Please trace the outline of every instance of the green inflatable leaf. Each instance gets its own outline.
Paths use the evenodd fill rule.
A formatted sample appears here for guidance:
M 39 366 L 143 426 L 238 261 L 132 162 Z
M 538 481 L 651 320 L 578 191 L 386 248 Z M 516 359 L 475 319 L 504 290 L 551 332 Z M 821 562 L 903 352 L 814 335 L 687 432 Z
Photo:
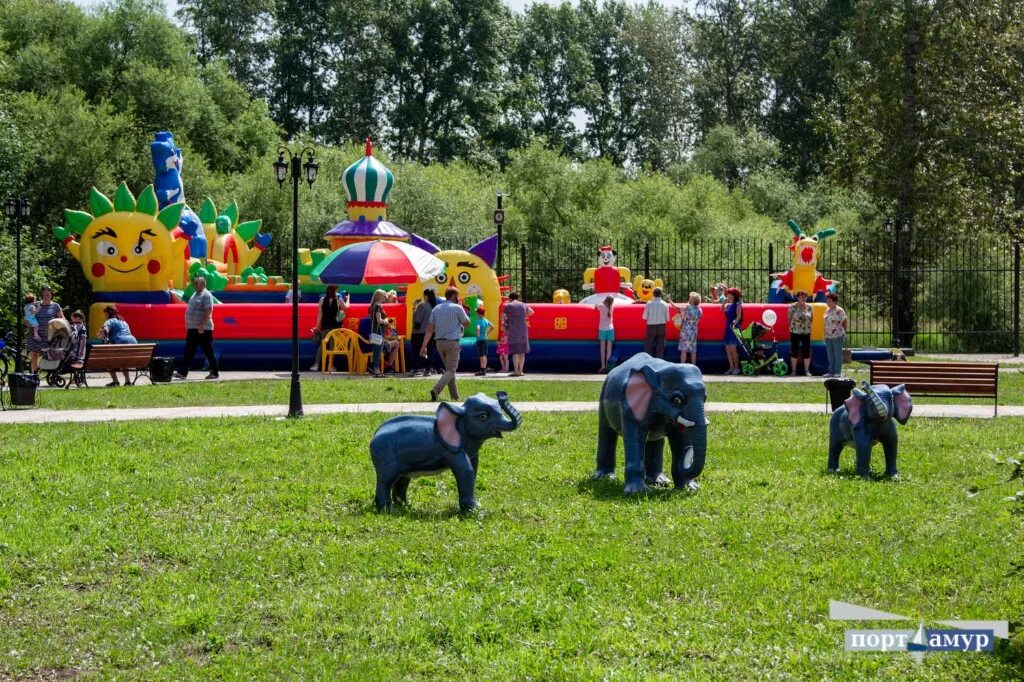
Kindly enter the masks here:
M 185 207 L 184 203 L 179 202 L 168 206 L 159 212 L 157 216 L 158 221 L 165 226 L 168 231 L 175 229 L 180 221 L 181 215 Z
M 830 227 L 824 229 L 817 232 L 815 236 L 820 240 L 832 236 L 836 234 L 836 230 Z
M 262 223 L 262 221 L 260 220 L 242 222 L 236 227 L 235 232 L 244 240 L 248 242 L 250 240 L 258 233 Z
M 158 209 L 158 204 L 153 185 L 148 185 L 142 192 L 139 197 L 136 206 L 137 211 L 153 216 L 157 215 Z
M 68 227 L 62 226 L 55 226 L 53 229 L 53 233 L 56 238 L 63 243 L 65 240 L 71 236 L 71 231 Z
M 790 219 L 788 222 L 788 225 L 792 232 L 798 237 L 803 235 L 803 231 L 795 220 Z
M 92 222 L 93 218 L 91 214 L 84 212 L 65 209 L 64 214 L 65 220 L 69 229 L 76 234 L 81 234 L 88 226 Z
M 90 209 L 93 216 L 99 217 L 113 211 L 114 207 L 111 201 L 94 187 L 90 190 Z
M 126 182 L 122 182 L 119 186 L 115 194 L 114 205 L 115 210 L 121 212 L 134 212 L 136 208 L 135 198 L 128 188 Z
M 200 222 L 206 224 L 213 223 L 216 219 L 218 214 L 212 198 L 207 197 L 203 203 L 198 214 Z
M 222 214 L 230 217 L 232 226 L 236 225 L 238 221 L 238 207 L 236 202 L 232 201 L 225 209 Z

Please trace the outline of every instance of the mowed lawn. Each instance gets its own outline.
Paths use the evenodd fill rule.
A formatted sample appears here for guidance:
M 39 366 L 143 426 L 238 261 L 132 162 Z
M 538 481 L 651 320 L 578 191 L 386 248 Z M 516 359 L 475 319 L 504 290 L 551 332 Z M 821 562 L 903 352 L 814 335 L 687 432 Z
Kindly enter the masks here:
M 152 385 L 145 380 L 133 387 L 97 388 L 61 390 L 48 389 L 37 392 L 38 407 L 53 409 L 172 407 L 184 405 L 241 405 L 288 404 L 290 385 L 288 380 L 269 379 L 263 380 L 207 382 L 199 381 Z M 303 401 L 308 404 L 370 402 L 405 402 L 426 401 L 428 391 L 436 379 L 416 378 L 326 378 L 305 374 L 301 382 Z M 597 401 L 601 386 L 599 381 L 537 381 L 502 378 L 484 379 L 467 377 L 458 379 L 462 398 L 480 390 L 492 395 L 498 390 L 506 390 L 515 401 Z M 718 402 L 825 403 L 825 393 L 821 382 L 798 382 L 781 378 L 771 382 L 707 381 L 709 400 Z M 1024 372 L 1004 373 L 999 376 L 1000 405 L 1024 405 Z M 991 405 L 991 400 L 955 398 L 920 398 L 918 404 L 956 403 Z M 867 372 L 855 372 L 850 375 L 857 380 L 867 379 Z
M 478 488 L 483 513 L 459 517 L 451 474 L 413 481 L 408 512 L 376 514 L 367 441 L 383 417 L 366 415 L 289 420 L 244 419 L 76 425 L 49 424 L 5 426 L 0 433 L 0 676 L 66 676 L 165 679 L 616 679 L 1020 679 L 1024 665 L 1022 635 L 991 653 L 932 653 L 918 667 L 907 654 L 843 652 L 845 627 L 913 627 L 915 623 L 842 623 L 828 620 L 828 600 L 845 601 L 923 619 L 1023 619 L 1024 579 L 1011 565 L 1023 562 L 1022 521 L 1002 498 L 1018 489 L 1009 485 L 969 498 L 967 490 L 1007 475 L 988 457 L 1019 454 L 1022 420 L 912 420 L 901 432 L 901 482 L 863 481 L 852 475 L 852 454 L 844 454 L 842 476 L 826 476 L 826 417 L 805 414 L 713 416 L 709 461 L 696 496 L 664 491 L 642 498 L 623 499 L 620 482 L 590 482 L 597 420 L 592 415 L 528 413 L 520 430 L 484 446 Z

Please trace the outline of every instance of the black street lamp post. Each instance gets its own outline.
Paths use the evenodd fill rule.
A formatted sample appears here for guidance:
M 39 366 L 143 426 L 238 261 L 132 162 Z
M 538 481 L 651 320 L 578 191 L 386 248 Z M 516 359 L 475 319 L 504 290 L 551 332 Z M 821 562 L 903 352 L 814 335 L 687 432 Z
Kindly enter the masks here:
M 15 371 L 20 374 L 23 370 L 23 355 L 22 348 L 23 340 L 22 305 L 23 301 L 21 259 L 21 231 L 24 223 L 30 214 L 30 204 L 28 200 L 22 197 L 8 199 L 5 206 L 5 215 L 14 221 L 15 227 L 16 249 L 16 267 L 17 293 L 15 318 L 17 322 L 17 333 L 15 367 Z
M 316 179 L 318 166 L 314 159 L 314 151 L 308 147 L 296 154 L 283 145 L 278 148 L 279 156 L 274 164 L 277 180 L 282 188 L 289 175 L 289 165 L 293 191 L 292 203 L 293 213 L 292 266 L 293 271 L 291 296 L 292 308 L 292 341 L 291 356 L 292 368 L 288 417 L 298 417 L 303 415 L 299 370 L 298 346 L 299 342 L 298 317 L 300 295 L 298 273 L 298 193 L 303 170 L 307 181 L 310 187 Z M 303 157 L 307 157 L 305 164 L 301 164 Z M 285 159 L 285 155 L 290 156 L 290 163 Z

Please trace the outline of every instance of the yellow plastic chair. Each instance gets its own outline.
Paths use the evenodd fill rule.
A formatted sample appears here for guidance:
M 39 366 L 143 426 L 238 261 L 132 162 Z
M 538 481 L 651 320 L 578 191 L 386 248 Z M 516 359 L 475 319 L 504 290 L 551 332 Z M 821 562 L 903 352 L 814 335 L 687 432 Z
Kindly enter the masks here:
M 329 331 L 322 340 L 321 353 L 321 370 L 330 373 L 334 371 L 334 358 L 338 355 L 347 359 L 349 373 L 361 374 L 366 372 L 366 368 L 369 361 L 370 355 L 361 351 L 359 345 L 359 334 L 352 330 L 341 328 Z

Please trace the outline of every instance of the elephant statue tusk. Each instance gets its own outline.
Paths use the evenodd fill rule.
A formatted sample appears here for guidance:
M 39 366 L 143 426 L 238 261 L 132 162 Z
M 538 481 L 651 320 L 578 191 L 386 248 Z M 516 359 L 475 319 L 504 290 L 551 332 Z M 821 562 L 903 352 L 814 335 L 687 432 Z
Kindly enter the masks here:
M 687 419 L 679 415 L 676 420 L 679 424 L 687 428 L 690 428 L 696 425 L 696 422 Z

